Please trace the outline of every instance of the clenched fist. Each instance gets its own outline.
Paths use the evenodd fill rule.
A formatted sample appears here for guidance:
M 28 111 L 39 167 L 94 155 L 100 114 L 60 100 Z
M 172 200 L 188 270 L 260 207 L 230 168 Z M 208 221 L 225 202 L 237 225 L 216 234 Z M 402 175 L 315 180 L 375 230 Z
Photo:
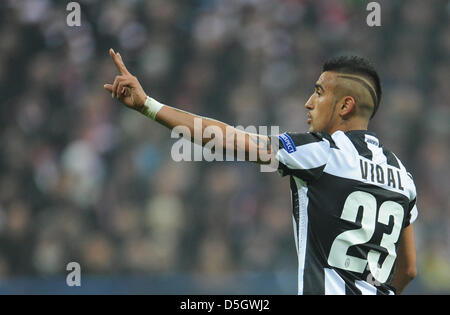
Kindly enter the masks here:
M 121 75 L 116 76 L 113 84 L 105 84 L 104 87 L 107 90 L 112 93 L 112 97 L 117 99 L 125 105 L 130 108 L 140 111 L 144 106 L 147 96 L 136 77 L 129 73 L 119 53 L 115 53 L 111 48 L 109 52 L 120 74 Z

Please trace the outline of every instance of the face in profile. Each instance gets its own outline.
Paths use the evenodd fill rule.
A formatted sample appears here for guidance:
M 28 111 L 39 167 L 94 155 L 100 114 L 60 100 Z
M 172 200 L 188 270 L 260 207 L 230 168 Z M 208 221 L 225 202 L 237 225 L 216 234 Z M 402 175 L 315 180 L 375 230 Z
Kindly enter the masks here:
M 334 93 L 334 89 L 337 78 L 337 74 L 332 72 L 323 72 L 320 76 L 315 85 L 313 94 L 310 97 L 304 107 L 308 110 L 307 117 L 307 123 L 310 125 L 309 132 L 323 132 L 330 133 L 336 121 L 337 116 L 335 112 L 336 100 Z

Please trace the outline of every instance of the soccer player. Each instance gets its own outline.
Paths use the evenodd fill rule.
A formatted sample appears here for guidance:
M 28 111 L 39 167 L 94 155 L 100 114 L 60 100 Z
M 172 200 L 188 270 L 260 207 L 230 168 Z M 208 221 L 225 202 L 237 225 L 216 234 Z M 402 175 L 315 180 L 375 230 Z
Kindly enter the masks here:
M 370 119 L 375 115 L 380 104 L 381 88 L 379 77 L 375 70 L 365 59 L 357 57 L 342 57 L 331 59 L 324 64 L 323 71 L 314 86 L 314 92 L 306 103 L 307 119 L 310 128 L 308 133 L 284 133 L 277 136 L 258 135 L 235 129 L 222 122 L 202 117 L 164 105 L 147 96 L 137 79 L 128 72 L 120 55 L 111 49 L 110 54 L 120 73 L 111 84 L 105 84 L 104 88 L 125 105 L 140 112 L 171 129 L 184 125 L 192 134 L 204 135 L 203 130 L 211 125 L 224 133 L 223 149 L 238 154 L 239 149 L 245 151 L 245 159 L 250 161 L 253 154 L 257 163 L 278 162 L 278 170 L 282 176 L 290 175 L 295 239 L 298 258 L 298 294 L 400 294 L 416 275 L 416 257 L 414 239 L 413 222 L 417 219 L 416 189 L 412 178 L 396 155 L 383 146 L 375 134 L 367 130 Z M 231 131 L 246 139 L 239 145 L 225 136 Z M 202 145 L 208 143 L 213 137 L 202 136 Z M 195 119 L 201 119 L 202 125 L 194 124 Z M 269 159 L 262 158 L 264 153 L 269 155 Z

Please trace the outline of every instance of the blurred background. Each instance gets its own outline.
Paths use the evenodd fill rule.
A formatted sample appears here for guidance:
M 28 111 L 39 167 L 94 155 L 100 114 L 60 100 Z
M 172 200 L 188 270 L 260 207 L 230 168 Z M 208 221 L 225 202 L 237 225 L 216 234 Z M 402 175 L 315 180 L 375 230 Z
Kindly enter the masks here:
M 382 9 L 380 27 L 369 27 L 366 23 L 368 1 L 348 0 L 187 0 L 81 1 L 81 27 L 69 27 L 66 23 L 68 0 L 1 0 L 0 8 L 0 293 L 147 293 L 170 294 L 297 294 L 297 260 L 294 241 L 288 179 L 273 173 L 260 173 L 259 166 L 240 162 L 174 162 L 169 155 L 174 142 L 168 130 L 136 112 L 122 106 L 103 90 L 103 83 L 111 83 L 117 73 L 107 51 L 111 47 L 120 52 L 130 71 L 139 78 L 146 92 L 161 102 L 234 125 L 279 126 L 281 131 L 307 131 L 304 105 L 327 57 L 343 54 L 357 54 L 370 59 L 379 71 L 384 91 L 380 108 L 370 127 L 388 148 L 395 152 L 414 176 L 418 192 L 419 217 L 415 224 L 419 274 L 405 292 L 420 294 L 450 293 L 450 105 L 450 53 L 449 0 L 378 1 Z M 66 265 L 73 260 L 81 265 L 81 287 L 66 287 Z

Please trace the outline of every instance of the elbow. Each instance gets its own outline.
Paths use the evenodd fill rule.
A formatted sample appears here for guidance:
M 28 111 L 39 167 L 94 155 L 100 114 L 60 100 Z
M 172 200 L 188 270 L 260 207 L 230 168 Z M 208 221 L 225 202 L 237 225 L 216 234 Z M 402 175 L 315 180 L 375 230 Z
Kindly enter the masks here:
M 417 270 L 415 266 L 413 267 L 407 268 L 403 273 L 403 277 L 409 282 L 416 278 L 417 274 Z
M 410 281 L 417 277 L 417 269 L 416 267 L 412 267 L 407 270 L 406 275 L 410 280 Z

